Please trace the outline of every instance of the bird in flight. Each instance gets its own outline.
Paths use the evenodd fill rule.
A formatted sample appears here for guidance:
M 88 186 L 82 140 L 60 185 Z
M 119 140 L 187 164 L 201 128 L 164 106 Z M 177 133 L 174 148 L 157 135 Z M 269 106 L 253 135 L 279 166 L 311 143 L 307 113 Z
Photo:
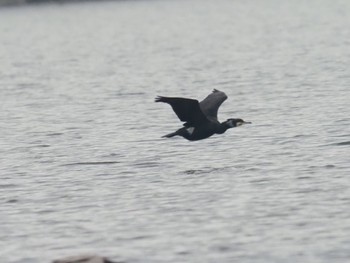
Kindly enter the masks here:
M 202 101 L 198 103 L 198 100 L 185 98 L 173 97 L 168 97 L 158 96 L 155 98 L 155 102 L 161 102 L 168 103 L 181 121 L 184 122 L 183 127 L 174 132 L 168 134 L 162 137 L 169 138 L 175 136 L 181 136 L 188 140 L 192 141 L 204 139 L 216 134 L 223 134 L 228 129 L 251 123 L 238 118 L 232 118 L 220 123 L 217 117 L 218 110 L 220 106 L 227 98 L 227 95 L 223 92 L 215 89 Z

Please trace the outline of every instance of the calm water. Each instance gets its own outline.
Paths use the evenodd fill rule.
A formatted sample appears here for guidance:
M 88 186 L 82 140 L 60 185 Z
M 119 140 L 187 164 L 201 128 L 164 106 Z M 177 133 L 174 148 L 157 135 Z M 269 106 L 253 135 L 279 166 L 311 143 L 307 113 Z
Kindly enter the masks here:
M 6 263 L 49 262 L 53 259 L 85 252 L 98 253 L 123 262 L 226 262 L 349 262 L 350 254 L 350 48 L 350 1 L 220 0 L 216 1 L 131 1 L 2 8 L 0 13 L 0 261 Z M 182 126 L 168 105 L 154 103 L 153 98 L 157 95 L 203 98 L 214 88 L 225 91 L 230 98 L 220 108 L 219 118 L 241 117 L 254 123 L 202 141 L 190 142 L 180 138 L 162 139 L 163 135 Z

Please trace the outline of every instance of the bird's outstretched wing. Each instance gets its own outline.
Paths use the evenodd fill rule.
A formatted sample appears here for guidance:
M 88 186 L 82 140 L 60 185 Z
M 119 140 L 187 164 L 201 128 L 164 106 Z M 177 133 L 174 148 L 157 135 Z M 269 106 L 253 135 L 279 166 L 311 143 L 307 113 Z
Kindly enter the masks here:
M 161 102 L 168 103 L 172 108 L 178 117 L 181 121 L 186 122 L 185 126 L 191 125 L 196 126 L 203 123 L 208 121 L 208 120 L 201 110 L 199 104 L 198 100 L 184 98 L 172 97 L 167 97 L 159 96 L 155 98 L 155 102 Z
M 199 103 L 201 111 L 210 119 L 214 119 L 217 120 L 217 116 L 218 110 L 221 104 L 227 99 L 227 95 L 224 92 L 214 89 L 212 93 L 207 96 L 204 100 Z

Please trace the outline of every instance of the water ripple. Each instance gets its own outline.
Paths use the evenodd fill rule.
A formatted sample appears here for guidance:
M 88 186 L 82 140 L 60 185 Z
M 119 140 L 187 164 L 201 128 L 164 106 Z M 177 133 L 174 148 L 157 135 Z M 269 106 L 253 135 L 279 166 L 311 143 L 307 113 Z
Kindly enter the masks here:
M 63 166 L 79 166 L 83 165 L 81 166 L 88 165 L 104 165 L 117 164 L 121 162 L 115 161 L 101 161 L 99 162 L 79 162 L 73 163 L 63 164 Z

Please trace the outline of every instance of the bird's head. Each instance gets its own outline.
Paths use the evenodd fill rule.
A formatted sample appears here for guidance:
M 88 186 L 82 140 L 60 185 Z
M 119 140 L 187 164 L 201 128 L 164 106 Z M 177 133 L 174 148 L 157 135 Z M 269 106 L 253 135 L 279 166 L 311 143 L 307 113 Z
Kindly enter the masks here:
M 240 126 L 244 124 L 251 124 L 251 122 L 248 122 L 238 118 L 230 118 L 232 119 L 228 119 L 225 121 L 225 125 L 226 124 L 228 128 L 231 128 Z

